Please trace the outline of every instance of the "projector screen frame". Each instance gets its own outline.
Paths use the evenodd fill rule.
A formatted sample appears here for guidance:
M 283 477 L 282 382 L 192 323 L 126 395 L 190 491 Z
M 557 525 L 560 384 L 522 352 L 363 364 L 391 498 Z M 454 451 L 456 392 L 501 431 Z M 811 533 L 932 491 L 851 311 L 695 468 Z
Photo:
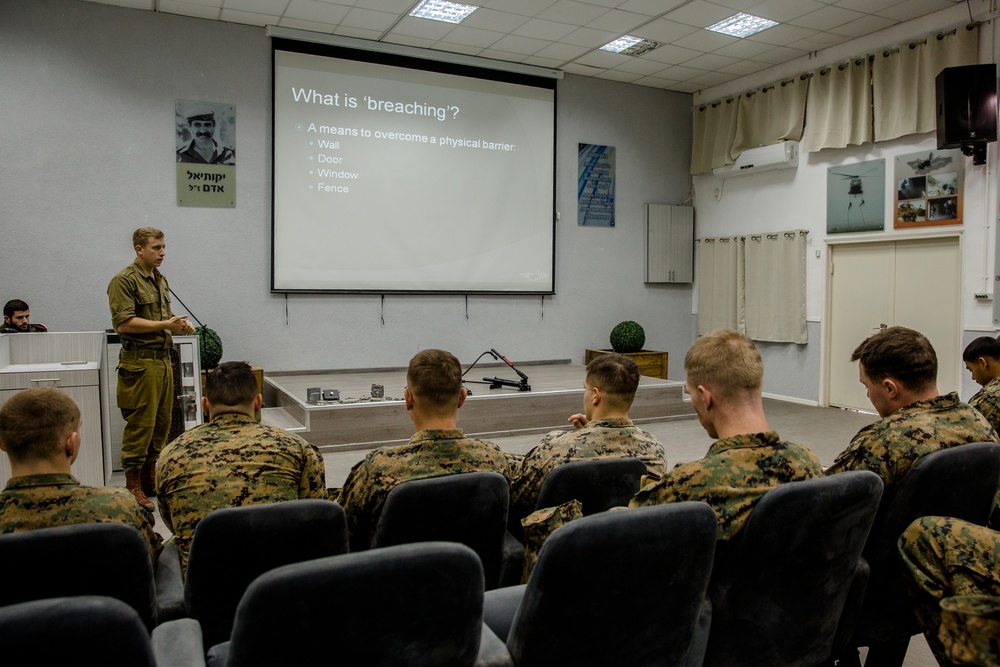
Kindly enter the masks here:
M 378 294 L 409 295 L 465 295 L 542 296 L 555 294 L 557 211 L 556 201 L 558 128 L 557 123 L 557 81 L 561 76 L 561 72 L 516 64 L 511 64 L 515 69 L 498 68 L 499 61 L 485 61 L 489 65 L 471 64 L 482 59 L 461 55 L 455 56 L 455 60 L 448 58 L 451 54 L 435 54 L 431 57 L 421 57 L 400 51 L 416 51 L 410 47 L 373 43 L 377 48 L 360 48 L 337 43 L 311 41 L 272 35 L 272 117 L 271 192 L 271 294 Z M 276 287 L 276 180 L 275 176 L 277 139 L 276 124 L 276 55 L 279 51 L 355 61 L 499 82 L 550 90 L 552 95 L 551 200 L 549 215 L 551 254 L 549 259 L 550 275 L 543 289 L 458 289 L 338 288 L 334 287 L 314 288 Z M 337 41 L 360 42 L 339 37 Z M 537 69 L 539 73 L 524 71 Z

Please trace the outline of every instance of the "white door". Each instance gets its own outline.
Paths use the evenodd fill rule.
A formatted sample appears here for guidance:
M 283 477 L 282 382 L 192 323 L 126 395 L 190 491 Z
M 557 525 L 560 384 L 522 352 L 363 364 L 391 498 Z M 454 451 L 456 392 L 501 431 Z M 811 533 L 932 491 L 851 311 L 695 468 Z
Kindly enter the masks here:
M 882 326 L 904 326 L 915 329 L 926 335 L 934 347 L 939 361 L 938 388 L 941 393 L 958 390 L 960 385 L 961 355 L 961 269 L 959 236 L 830 246 L 831 273 L 828 284 L 827 396 L 829 405 L 867 410 L 873 410 L 858 379 L 857 362 L 850 362 L 851 353 L 861 341 Z

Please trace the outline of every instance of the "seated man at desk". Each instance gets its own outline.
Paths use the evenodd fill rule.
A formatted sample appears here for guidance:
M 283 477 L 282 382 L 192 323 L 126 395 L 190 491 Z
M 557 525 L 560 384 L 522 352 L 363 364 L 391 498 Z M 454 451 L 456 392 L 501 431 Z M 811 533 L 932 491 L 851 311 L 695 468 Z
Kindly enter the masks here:
M 157 462 L 155 486 L 160 513 L 166 527 L 171 530 L 184 568 L 196 526 L 203 517 L 216 509 L 307 498 L 326 498 L 324 461 L 318 449 L 297 435 L 256 422 L 255 415 L 263 403 L 253 371 L 247 362 L 224 362 L 208 373 L 202 405 L 211 421 L 187 431 L 164 448 Z
M 741 531 L 756 504 L 770 489 L 789 482 L 820 477 L 824 473 L 818 457 L 805 446 L 782 440 L 768 425 L 762 401 L 763 365 L 760 354 L 751 340 L 735 330 L 720 329 L 697 339 L 685 356 L 686 387 L 699 420 L 709 436 L 716 439 L 702 459 L 677 465 L 659 482 L 645 486 L 630 502 L 629 508 L 684 501 L 703 501 L 715 510 L 719 523 L 718 539 L 722 547 Z
M 154 561 L 162 547 L 161 538 L 154 532 L 151 516 L 142 509 L 133 496 L 125 488 L 84 487 L 72 476 L 70 467 L 79 454 L 81 413 L 73 399 L 64 391 L 54 388 L 36 388 L 18 392 L 0 407 L 0 449 L 7 453 L 13 475 L 0 495 L 0 534 L 65 525 L 96 522 L 119 522 L 135 527 L 143 536 Z M 72 554 L 67 554 L 68 562 L 72 562 Z M 88 443 L 90 447 L 101 443 Z
M 653 435 L 635 426 L 629 418 L 629 410 L 635 397 L 640 377 L 639 369 L 633 360 L 621 354 L 612 353 L 597 357 L 587 365 L 584 383 L 584 414 L 573 414 L 568 420 L 576 427 L 573 431 L 555 430 L 544 436 L 539 444 L 527 453 L 513 472 L 511 484 L 511 504 L 509 522 L 515 525 L 534 510 L 543 483 L 548 473 L 561 464 L 594 458 L 617 458 L 632 457 L 642 460 L 650 474 L 657 480 L 666 473 L 663 447 Z
M 22 300 L 18 299 L 14 299 L 7 302 L 4 307 L 3 314 L 3 323 L 0 327 L 0 333 L 43 332 L 49 331 L 44 325 L 35 323 L 35 324 L 30 323 L 30 312 L 28 304 Z
M 448 351 L 429 349 L 420 352 L 411 359 L 406 376 L 407 386 L 404 390 L 405 404 L 416 431 L 407 444 L 394 447 L 381 447 L 371 451 L 351 470 L 341 492 L 331 491 L 331 498 L 340 502 L 347 516 L 351 552 L 368 549 L 387 496 L 394 487 L 406 481 L 469 472 L 497 472 L 510 479 L 509 467 L 503 452 L 492 442 L 466 437 L 457 425 L 458 412 L 468 394 L 462 383 L 462 368 L 457 358 Z

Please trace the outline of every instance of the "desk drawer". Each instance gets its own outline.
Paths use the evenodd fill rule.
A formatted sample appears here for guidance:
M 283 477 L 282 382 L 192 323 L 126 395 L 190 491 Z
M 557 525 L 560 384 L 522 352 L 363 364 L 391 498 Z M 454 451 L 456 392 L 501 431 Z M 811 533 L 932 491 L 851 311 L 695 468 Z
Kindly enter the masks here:
M 99 385 L 99 371 L 95 369 L 85 370 L 64 370 L 29 372 L 0 373 L 0 390 L 23 389 L 46 386 L 69 387 Z

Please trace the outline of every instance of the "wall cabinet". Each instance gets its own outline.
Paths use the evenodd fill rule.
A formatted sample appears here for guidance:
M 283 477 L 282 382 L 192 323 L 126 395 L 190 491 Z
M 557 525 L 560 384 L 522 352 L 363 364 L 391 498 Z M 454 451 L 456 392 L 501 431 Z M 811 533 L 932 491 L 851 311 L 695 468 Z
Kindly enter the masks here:
M 102 443 L 102 427 L 100 381 L 100 363 L 103 334 L 99 332 L 81 332 L 77 333 L 52 333 L 8 334 L 0 335 L 0 405 L 25 389 L 37 387 L 57 387 L 67 392 L 77 403 L 81 411 L 80 450 L 78 457 L 71 467 L 71 472 L 82 485 L 102 487 L 105 483 L 105 461 Z M 11 468 L 6 455 L 0 455 L 0 490 L 5 486 L 11 475 Z
M 693 283 L 694 231 L 694 207 L 659 204 L 646 204 L 647 242 L 646 283 Z

